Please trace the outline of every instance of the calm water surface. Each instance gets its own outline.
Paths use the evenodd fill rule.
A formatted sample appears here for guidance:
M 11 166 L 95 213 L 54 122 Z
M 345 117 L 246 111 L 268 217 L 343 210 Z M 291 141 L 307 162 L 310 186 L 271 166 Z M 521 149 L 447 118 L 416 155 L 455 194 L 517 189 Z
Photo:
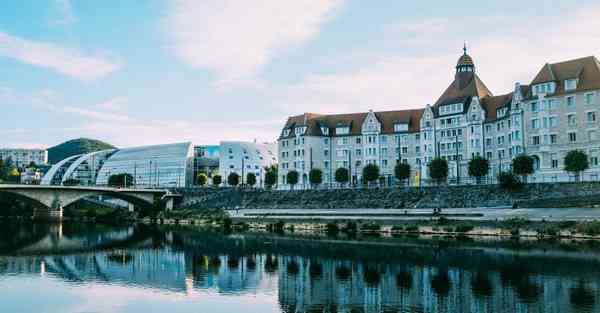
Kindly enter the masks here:
M 600 247 L 592 243 L 579 244 L 545 243 L 448 241 L 405 238 L 357 240 L 319 239 L 311 240 L 299 237 L 279 237 L 275 235 L 238 234 L 230 235 L 176 229 L 167 231 L 142 226 L 118 227 L 79 225 L 49 225 L 2 222 L 0 226 L 0 312 L 20 313 L 61 312 L 244 312 L 378 312 L 600 312 Z

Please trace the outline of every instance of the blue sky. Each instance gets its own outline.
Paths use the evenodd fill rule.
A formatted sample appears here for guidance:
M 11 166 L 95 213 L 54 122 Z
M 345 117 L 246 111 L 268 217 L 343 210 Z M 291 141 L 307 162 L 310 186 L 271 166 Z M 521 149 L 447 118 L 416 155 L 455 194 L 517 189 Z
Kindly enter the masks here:
M 453 69 L 465 40 L 476 63 L 478 74 L 495 94 L 510 92 L 515 82 L 528 83 L 544 63 L 600 54 L 600 5 L 595 1 L 459 1 L 265 0 L 157 0 L 135 1 L 31 0 L 5 0 L 0 3 L 0 146 L 21 147 L 47 147 L 75 137 L 93 137 L 121 146 L 187 141 L 203 144 L 217 143 L 221 140 L 245 140 L 274 141 L 287 116 L 305 112 L 328 113 L 415 108 L 434 102 L 453 77 Z

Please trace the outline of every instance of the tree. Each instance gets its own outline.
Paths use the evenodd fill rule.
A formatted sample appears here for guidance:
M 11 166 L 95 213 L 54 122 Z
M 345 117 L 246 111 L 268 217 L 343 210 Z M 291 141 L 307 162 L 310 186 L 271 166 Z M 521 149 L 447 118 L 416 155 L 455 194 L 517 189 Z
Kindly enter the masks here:
M 3 159 L 1 157 L 0 160 L 0 181 L 6 180 L 7 176 L 7 168 L 5 167 L 5 163 Z
M 212 182 L 214 186 L 218 186 L 221 185 L 222 181 L 222 176 L 220 175 L 214 175 L 212 179 Z
M 481 184 L 481 178 L 487 176 L 490 168 L 488 160 L 480 156 L 476 156 L 470 160 L 468 166 L 468 172 L 471 177 L 475 177 L 477 184 Z
M 14 183 L 19 183 L 21 174 L 20 173 L 16 167 L 12 167 L 12 168 L 8 173 L 6 181 Z
M 119 174 L 115 174 L 110 176 L 108 180 L 108 185 L 112 187 L 125 188 L 127 188 L 135 184 L 134 179 L 134 178 L 131 174 L 127 173 L 121 173 Z
M 268 188 L 272 188 L 277 182 L 278 176 L 278 167 L 275 165 L 271 165 L 273 166 L 267 167 L 265 169 L 265 184 Z
M 368 165 L 364 166 L 363 171 L 362 170 L 363 177 L 368 184 L 379 179 L 380 175 L 380 171 L 379 167 L 375 164 L 366 164 Z
M 31 168 L 36 169 L 38 168 L 37 164 L 33 161 L 32 161 L 28 164 L 27 168 Z
M 565 171 L 569 172 L 575 175 L 577 181 L 581 181 L 581 173 L 589 168 L 589 163 L 587 154 L 585 152 L 578 150 L 572 150 L 567 153 L 564 160 L 564 167 Z
M 395 176 L 400 182 L 404 182 L 406 180 L 410 177 L 410 171 L 411 169 L 409 164 L 407 163 L 397 163 L 394 169 Z
M 514 190 L 518 189 L 521 185 L 514 173 L 510 172 L 501 172 L 497 174 L 497 179 L 500 185 L 503 189 L 510 190 Z
M 201 172 L 201 173 L 198 174 L 197 179 L 197 184 L 201 186 L 205 186 L 208 182 L 208 177 L 206 173 Z
M 527 176 L 534 173 L 534 159 L 530 156 L 522 154 L 512 160 L 512 170 L 515 175 L 520 175 L 525 183 L 527 182 Z
M 257 182 L 256 174 L 254 173 L 248 173 L 246 176 L 246 184 L 250 186 L 251 187 L 253 187 Z
M 438 157 L 432 160 L 431 160 L 429 164 L 428 163 L 429 174 L 432 179 L 438 184 L 439 184 L 447 180 L 448 174 L 448 164 L 446 160 Z
M 317 168 L 313 168 L 309 173 L 309 180 L 311 184 L 313 187 L 314 188 L 321 184 L 322 182 L 322 170 L 321 170 Z
M 240 181 L 240 177 L 237 173 L 233 172 L 229 174 L 227 180 L 228 185 L 233 186 L 235 186 L 234 187 L 238 185 Z
M 287 182 L 291 187 L 292 190 L 294 187 L 298 182 L 299 177 L 299 173 L 297 171 L 293 170 L 287 173 Z
M 344 168 L 338 168 L 335 172 L 335 177 L 334 177 L 336 182 L 342 184 L 346 184 L 349 180 L 349 173 L 348 169 Z

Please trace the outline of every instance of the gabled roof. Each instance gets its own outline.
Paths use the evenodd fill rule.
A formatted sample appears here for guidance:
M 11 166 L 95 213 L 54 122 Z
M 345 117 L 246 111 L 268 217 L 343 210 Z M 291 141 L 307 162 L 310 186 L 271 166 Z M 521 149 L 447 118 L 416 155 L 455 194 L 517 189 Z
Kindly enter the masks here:
M 568 79 L 579 79 L 576 91 L 580 91 L 596 89 L 600 89 L 600 62 L 593 56 L 581 58 L 558 63 L 544 65 L 530 84 L 533 85 L 549 82 L 557 82 L 556 94 L 565 93 L 563 82 Z
M 360 135 L 362 131 L 362 126 L 369 113 L 367 112 L 360 113 L 322 115 L 307 113 L 301 115 L 289 117 L 283 129 L 291 129 L 298 126 L 307 126 L 306 135 L 313 136 L 324 136 L 320 127 L 327 127 L 329 130 L 329 135 L 337 135 L 335 132 L 337 126 L 350 126 L 350 135 Z M 381 133 L 386 134 L 394 133 L 394 124 L 399 123 L 404 123 L 409 125 L 409 132 L 416 132 L 420 130 L 420 120 L 424 110 L 422 109 L 416 109 L 412 110 L 387 111 L 377 112 L 373 112 L 382 126 Z M 295 132 L 291 131 L 288 137 L 284 137 L 282 133 L 281 138 L 292 138 Z
M 481 105 L 486 112 L 485 122 L 489 122 L 493 121 L 497 119 L 497 110 L 502 107 L 509 106 L 511 103 L 513 98 L 514 92 L 506 94 L 497 96 L 493 96 L 487 97 L 481 100 Z M 525 85 L 520 85 L 519 87 L 522 95 L 526 95 L 529 91 L 529 86 Z

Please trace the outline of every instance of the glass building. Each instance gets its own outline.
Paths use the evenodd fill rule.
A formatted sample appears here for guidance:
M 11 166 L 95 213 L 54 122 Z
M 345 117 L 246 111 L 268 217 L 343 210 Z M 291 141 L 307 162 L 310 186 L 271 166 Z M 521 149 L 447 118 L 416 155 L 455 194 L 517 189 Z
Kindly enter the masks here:
M 185 187 L 193 184 L 193 162 L 194 152 L 191 142 L 146 146 L 96 152 L 84 155 L 74 156 L 60 162 L 51 169 L 42 180 L 42 184 L 49 185 L 59 185 L 70 179 L 78 180 L 81 185 L 107 185 L 110 176 L 124 173 L 132 175 L 135 179 L 134 186 L 138 188 L 167 187 Z

